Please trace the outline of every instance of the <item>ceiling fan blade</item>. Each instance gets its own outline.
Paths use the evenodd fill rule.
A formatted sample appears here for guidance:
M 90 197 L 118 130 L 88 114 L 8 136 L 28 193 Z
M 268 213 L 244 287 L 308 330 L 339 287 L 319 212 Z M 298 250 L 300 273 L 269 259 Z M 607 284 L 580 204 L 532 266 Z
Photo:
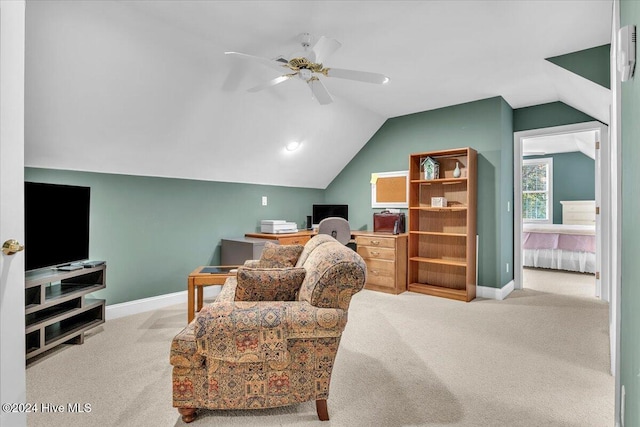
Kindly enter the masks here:
M 314 62 L 318 63 L 322 63 L 338 49 L 341 47 L 341 43 L 334 39 L 328 38 L 324 36 L 321 36 L 312 49 L 315 54 L 315 58 Z
M 269 81 L 254 87 L 248 89 L 248 92 L 257 92 L 263 90 L 281 83 L 291 78 L 294 75 L 284 75 L 275 78 Z
M 318 102 L 322 105 L 330 104 L 333 100 L 331 96 L 322 82 L 318 78 L 314 78 L 310 80 L 309 79 L 308 83 L 310 87 L 313 94 Z
M 288 62 L 282 58 L 277 58 L 276 60 L 272 60 L 267 58 L 250 55 L 237 52 L 228 51 L 230 52 L 225 52 L 225 55 L 229 55 L 245 59 L 248 59 L 260 62 L 264 65 L 282 71 L 282 67 L 286 68 Z
M 382 74 L 376 73 L 343 69 L 332 68 L 328 68 L 325 75 L 328 77 L 333 77 L 352 80 L 370 83 L 381 84 L 387 83 L 390 79 L 386 76 Z

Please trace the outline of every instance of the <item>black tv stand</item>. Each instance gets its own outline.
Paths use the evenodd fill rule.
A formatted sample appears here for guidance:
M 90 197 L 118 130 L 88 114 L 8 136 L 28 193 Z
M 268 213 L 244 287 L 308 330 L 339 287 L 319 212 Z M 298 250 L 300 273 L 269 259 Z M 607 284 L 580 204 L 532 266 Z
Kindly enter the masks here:
M 25 316 L 26 356 L 27 360 L 56 346 L 63 343 L 83 344 L 85 332 L 105 322 L 105 299 L 86 298 L 86 295 L 105 288 L 106 264 L 95 267 L 85 268 L 80 264 L 80 269 L 71 271 L 49 270 L 31 273 L 27 273 L 25 280 Z

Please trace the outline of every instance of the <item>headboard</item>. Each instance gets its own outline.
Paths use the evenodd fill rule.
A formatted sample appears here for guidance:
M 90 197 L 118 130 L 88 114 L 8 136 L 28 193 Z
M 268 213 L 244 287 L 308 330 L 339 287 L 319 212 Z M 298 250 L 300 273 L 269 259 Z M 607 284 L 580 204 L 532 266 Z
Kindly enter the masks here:
M 595 209 L 595 200 L 587 200 L 585 201 L 561 201 L 562 207 L 562 224 L 587 225 L 595 225 L 596 218 Z

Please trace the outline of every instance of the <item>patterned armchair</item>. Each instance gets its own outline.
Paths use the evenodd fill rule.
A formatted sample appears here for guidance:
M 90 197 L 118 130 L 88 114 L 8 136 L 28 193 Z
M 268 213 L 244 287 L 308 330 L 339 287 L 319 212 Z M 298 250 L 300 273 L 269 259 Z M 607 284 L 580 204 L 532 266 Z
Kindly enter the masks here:
M 173 403 L 187 423 L 194 420 L 197 408 L 218 409 L 246 409 L 278 407 L 315 400 L 319 420 L 328 420 L 327 400 L 332 369 L 342 332 L 347 322 L 347 312 L 352 295 L 361 290 L 365 283 L 366 267 L 361 257 L 354 251 L 327 235 L 317 235 L 308 242 L 292 268 L 263 268 L 260 262 L 249 262 L 239 269 L 237 278 L 229 278 L 214 302 L 204 307 L 187 327 L 175 336 L 172 343 L 170 361 L 173 366 Z

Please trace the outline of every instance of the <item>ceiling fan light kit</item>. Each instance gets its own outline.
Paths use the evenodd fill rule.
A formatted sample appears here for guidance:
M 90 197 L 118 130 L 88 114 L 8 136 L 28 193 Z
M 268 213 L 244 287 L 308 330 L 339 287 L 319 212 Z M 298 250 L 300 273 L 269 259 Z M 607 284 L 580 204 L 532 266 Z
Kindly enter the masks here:
M 319 77 L 338 78 L 376 84 L 385 84 L 390 80 L 387 76 L 378 73 L 325 67 L 322 62 L 340 48 L 341 44 L 334 39 L 321 36 L 313 47 L 309 49 L 311 45 L 311 34 L 303 33 L 300 38 L 303 51 L 297 53 L 289 60 L 283 57 L 271 59 L 235 52 L 224 52 L 226 54 L 254 60 L 267 66 L 281 70 L 291 71 L 264 83 L 248 89 L 249 92 L 257 92 L 275 86 L 296 76 L 307 83 L 314 97 L 322 106 L 334 102 L 332 97 Z
M 286 150 L 291 152 L 296 150 L 300 147 L 301 143 L 297 141 L 291 141 L 285 146 Z

